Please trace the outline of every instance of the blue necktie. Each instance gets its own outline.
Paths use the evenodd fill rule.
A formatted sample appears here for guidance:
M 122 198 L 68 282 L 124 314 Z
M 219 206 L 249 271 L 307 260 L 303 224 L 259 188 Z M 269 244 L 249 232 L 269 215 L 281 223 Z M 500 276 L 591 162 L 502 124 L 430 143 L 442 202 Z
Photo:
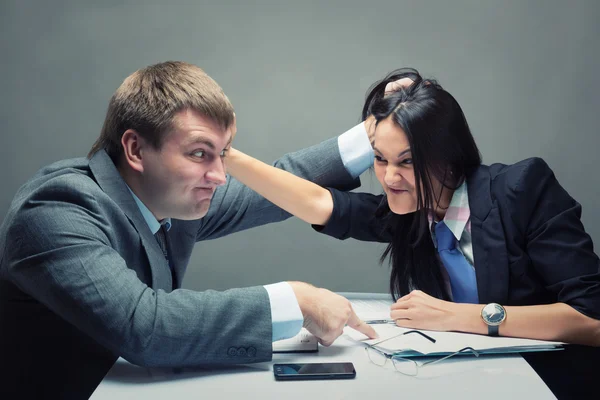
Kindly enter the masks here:
M 435 229 L 437 244 L 437 249 L 448 274 L 450 279 L 453 301 L 457 303 L 470 303 L 479 304 L 476 277 L 474 269 L 469 263 L 464 256 L 456 247 L 457 241 L 453 234 L 443 221 L 435 224 Z

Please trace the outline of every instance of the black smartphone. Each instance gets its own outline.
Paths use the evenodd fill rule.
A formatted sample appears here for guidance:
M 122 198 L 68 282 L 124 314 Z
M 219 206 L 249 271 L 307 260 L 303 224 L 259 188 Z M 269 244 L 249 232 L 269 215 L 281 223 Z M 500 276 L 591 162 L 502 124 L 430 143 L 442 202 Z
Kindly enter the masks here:
M 356 374 L 355 368 L 351 362 L 330 362 L 328 363 L 308 363 L 296 364 L 292 363 L 278 364 L 273 365 L 274 376 L 276 380 L 304 380 L 327 379 L 350 379 L 355 378 Z

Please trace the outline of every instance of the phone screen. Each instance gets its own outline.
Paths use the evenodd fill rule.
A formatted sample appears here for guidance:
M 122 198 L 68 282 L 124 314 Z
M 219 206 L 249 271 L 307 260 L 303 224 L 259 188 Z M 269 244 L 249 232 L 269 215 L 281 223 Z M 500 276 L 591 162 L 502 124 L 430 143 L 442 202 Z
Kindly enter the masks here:
M 349 362 L 341 362 L 337 363 L 311 363 L 295 364 L 291 363 L 281 364 L 273 364 L 275 378 L 279 380 L 308 379 L 345 379 L 354 378 L 356 374 L 353 364 Z

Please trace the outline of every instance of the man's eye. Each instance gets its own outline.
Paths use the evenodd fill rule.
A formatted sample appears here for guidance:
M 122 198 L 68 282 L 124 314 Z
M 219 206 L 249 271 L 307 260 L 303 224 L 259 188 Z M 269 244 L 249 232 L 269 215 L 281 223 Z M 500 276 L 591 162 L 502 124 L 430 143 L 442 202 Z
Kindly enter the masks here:
M 193 156 L 199 158 L 203 158 L 205 156 L 205 152 L 202 150 L 197 150 L 192 153 Z
M 221 158 L 225 157 L 226 156 L 229 149 L 227 148 L 225 149 L 224 149 L 219 153 L 221 154 L 219 154 Z

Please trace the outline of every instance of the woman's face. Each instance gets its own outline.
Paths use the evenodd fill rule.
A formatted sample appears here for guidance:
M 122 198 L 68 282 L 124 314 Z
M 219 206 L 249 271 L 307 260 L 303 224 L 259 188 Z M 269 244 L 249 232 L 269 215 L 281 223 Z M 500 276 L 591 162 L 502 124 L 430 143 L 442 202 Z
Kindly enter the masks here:
M 415 183 L 415 177 L 410 146 L 408 139 L 404 131 L 393 122 L 391 118 L 387 118 L 378 123 L 374 134 L 372 143 L 375 155 L 374 165 L 375 173 L 387 196 L 389 207 L 394 214 L 408 214 L 416 211 L 418 207 Z M 433 177 L 434 193 L 439 193 L 442 185 Z

